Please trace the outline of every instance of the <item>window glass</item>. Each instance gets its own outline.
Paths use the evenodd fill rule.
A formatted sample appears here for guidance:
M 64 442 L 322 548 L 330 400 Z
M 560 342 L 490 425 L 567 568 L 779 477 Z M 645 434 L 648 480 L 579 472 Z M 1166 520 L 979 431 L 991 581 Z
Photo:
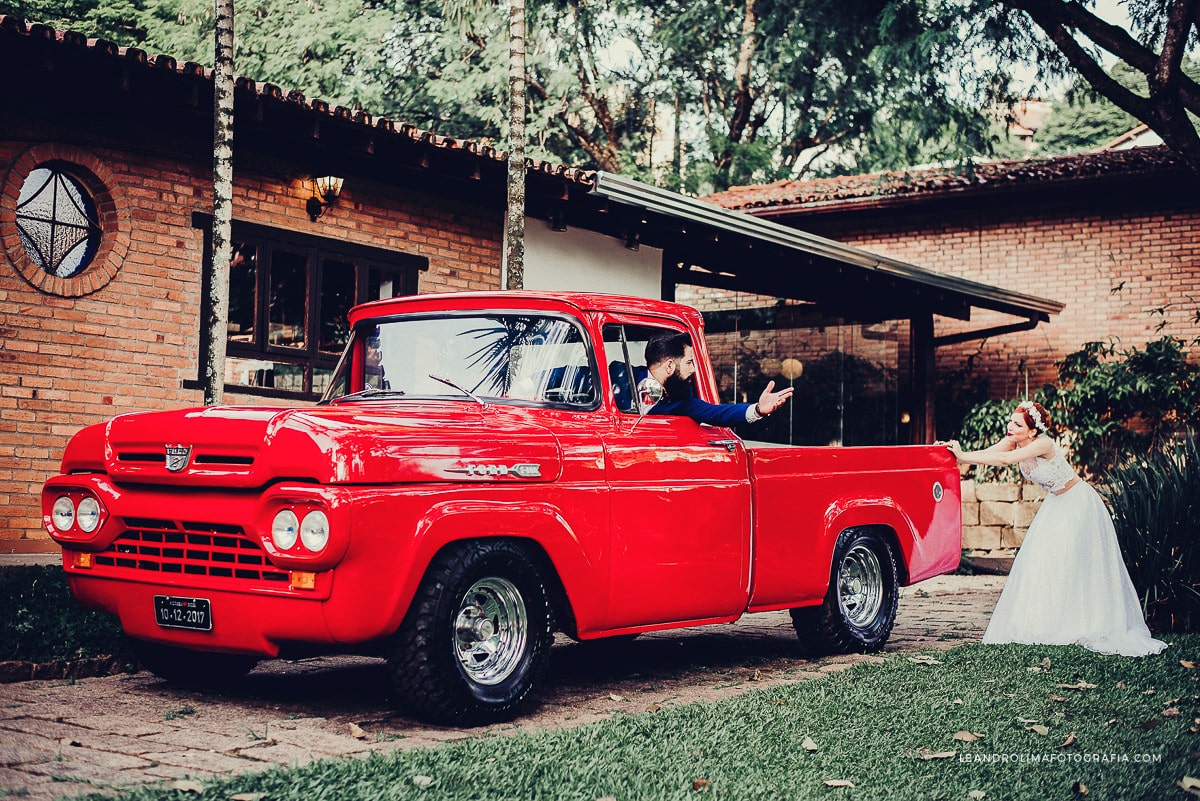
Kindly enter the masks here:
M 403 277 L 399 272 L 375 267 L 371 267 L 368 272 L 367 300 L 386 299 L 399 296 L 404 293 Z
M 229 272 L 229 305 L 228 320 L 229 342 L 253 342 L 257 312 L 257 272 L 258 250 L 253 243 L 234 242 Z
M 355 265 L 351 262 L 329 259 L 323 259 L 320 283 L 320 318 L 318 346 L 320 350 L 340 354 L 349 338 L 348 312 L 354 304 L 356 295 L 355 278 Z
M 272 253 L 270 271 L 269 318 L 269 345 L 301 349 L 307 346 L 305 319 L 308 288 L 308 261 L 305 254 L 276 249 Z
M 467 392 L 490 399 L 591 406 L 596 401 L 595 383 L 584 337 L 578 327 L 567 319 L 529 315 L 475 315 L 439 318 L 421 317 L 386 322 L 365 333 L 367 386 L 423 396 L 462 396 Z M 437 379 L 456 383 L 458 390 Z
M 608 324 L 603 329 L 605 353 L 610 379 L 613 386 L 614 402 L 617 408 L 626 413 L 638 414 L 632 390 L 633 383 L 628 380 L 629 367 L 638 381 L 646 376 L 645 347 L 651 338 L 677 332 L 673 329 L 651 326 Z M 626 353 L 628 353 L 628 366 L 626 362 Z
M 24 180 L 19 194 L 16 215 L 17 229 L 26 255 L 45 272 L 61 278 L 70 278 L 82 273 L 94 259 L 100 245 L 101 235 L 95 202 L 83 184 L 67 173 L 57 168 L 45 166 L 32 170 Z

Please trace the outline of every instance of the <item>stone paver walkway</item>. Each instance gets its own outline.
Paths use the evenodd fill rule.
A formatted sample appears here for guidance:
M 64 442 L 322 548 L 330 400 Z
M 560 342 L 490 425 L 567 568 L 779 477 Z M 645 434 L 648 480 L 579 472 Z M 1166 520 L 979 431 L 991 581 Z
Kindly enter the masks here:
M 727 697 L 751 690 L 818 677 L 879 656 L 850 655 L 811 661 L 801 659 L 787 612 L 748 615 L 738 623 L 651 634 L 622 644 L 558 642 L 543 687 L 525 715 L 511 723 L 475 729 L 429 727 L 391 712 L 386 701 L 387 677 L 380 659 L 330 658 L 261 664 L 232 691 L 204 693 L 177 690 L 146 672 L 67 681 L 31 681 L 0 686 L 0 791 L 39 801 L 186 777 L 204 778 L 280 765 L 298 765 L 322 758 L 424 746 L 495 733 L 576 726 L 616 715 Z M 888 652 L 948 647 L 979 640 L 1005 579 L 994 576 L 942 576 L 904 590 Z

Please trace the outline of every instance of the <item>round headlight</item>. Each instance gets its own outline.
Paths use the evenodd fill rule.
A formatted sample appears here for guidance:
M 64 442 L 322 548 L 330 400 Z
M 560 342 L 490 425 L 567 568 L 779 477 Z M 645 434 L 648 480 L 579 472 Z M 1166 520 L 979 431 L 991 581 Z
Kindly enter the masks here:
M 300 529 L 300 537 L 305 547 L 312 552 L 320 552 L 326 545 L 329 538 L 329 523 L 327 517 L 322 511 L 316 510 L 310 512 L 305 516 Z
M 288 509 L 283 509 L 276 514 L 273 521 L 271 536 L 276 547 L 283 552 L 293 547 L 297 540 L 299 527 L 299 521 L 295 513 Z
M 84 532 L 89 533 L 95 531 L 99 524 L 100 520 L 100 504 L 94 497 L 85 497 L 79 502 L 77 513 L 78 525 Z
M 60 496 L 54 503 L 52 509 L 52 518 L 54 526 L 59 530 L 65 532 L 71 528 L 75 519 L 75 509 L 74 505 L 68 496 Z

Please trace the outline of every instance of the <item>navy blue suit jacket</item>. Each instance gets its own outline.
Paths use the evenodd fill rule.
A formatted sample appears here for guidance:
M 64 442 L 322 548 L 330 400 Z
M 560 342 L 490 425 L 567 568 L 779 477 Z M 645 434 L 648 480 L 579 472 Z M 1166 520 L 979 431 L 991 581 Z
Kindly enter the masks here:
M 752 404 L 746 403 L 722 404 L 712 404 L 695 397 L 689 393 L 688 397 L 678 399 L 666 396 L 651 408 L 648 414 L 661 415 L 679 415 L 688 416 L 697 422 L 722 427 L 732 427 L 745 424 L 747 411 Z M 649 374 L 645 367 L 634 367 L 635 385 Z M 622 378 L 625 371 L 621 369 Z

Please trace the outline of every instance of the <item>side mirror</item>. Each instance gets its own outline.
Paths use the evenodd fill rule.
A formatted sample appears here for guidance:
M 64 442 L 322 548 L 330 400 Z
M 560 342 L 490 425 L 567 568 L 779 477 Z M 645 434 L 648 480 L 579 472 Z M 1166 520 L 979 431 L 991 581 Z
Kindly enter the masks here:
M 643 416 L 664 397 L 665 391 L 663 385 L 653 377 L 647 376 L 640 381 L 637 385 L 639 413 Z
M 639 416 L 630 430 L 631 435 L 640 423 L 654 406 L 665 396 L 665 390 L 661 383 L 652 377 L 648 376 L 640 381 L 637 386 L 637 397 Z

